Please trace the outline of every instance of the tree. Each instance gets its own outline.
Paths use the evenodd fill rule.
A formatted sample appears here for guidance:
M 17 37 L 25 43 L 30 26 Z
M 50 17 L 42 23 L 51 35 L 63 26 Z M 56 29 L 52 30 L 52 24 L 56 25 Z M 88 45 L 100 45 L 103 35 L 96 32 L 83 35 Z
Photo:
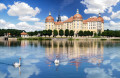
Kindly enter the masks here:
M 95 34 L 94 32 L 94 37 L 97 36 L 96 32 Z
M 47 30 L 43 30 L 43 34 L 46 38 L 47 32 Z
M 23 30 L 10 29 L 0 29 L 0 36 L 4 36 L 5 34 L 10 33 L 11 35 L 11 37 L 20 37 L 20 36 L 23 31 Z
M 35 30 L 34 35 L 38 35 L 38 31 L 36 31 Z
M 87 31 L 84 31 L 84 36 L 87 36 Z
M 74 31 L 72 30 L 70 30 L 70 35 L 71 37 L 74 36 Z
M 80 36 L 84 36 L 84 35 L 83 31 L 79 31 L 78 35 Z
M 68 37 L 69 35 L 69 30 L 67 28 L 65 31 L 65 36 Z
M 33 36 L 34 34 L 34 32 L 28 32 L 29 37 L 30 36 Z
M 91 31 L 90 34 L 90 36 L 93 36 L 93 31 Z
M 86 36 L 90 36 L 90 31 L 86 31 Z
M 59 30 L 59 35 L 62 37 L 64 35 L 64 31 L 62 30 L 63 29 Z
M 99 30 L 98 35 L 99 36 L 101 36 L 101 32 Z
M 58 34 L 58 31 L 56 30 L 53 31 L 54 36 L 55 38 Z
M 38 33 L 41 35 L 39 36 L 43 36 L 43 31 L 38 31 Z
M 50 37 L 52 34 L 52 30 L 48 30 L 47 33 L 48 36 Z

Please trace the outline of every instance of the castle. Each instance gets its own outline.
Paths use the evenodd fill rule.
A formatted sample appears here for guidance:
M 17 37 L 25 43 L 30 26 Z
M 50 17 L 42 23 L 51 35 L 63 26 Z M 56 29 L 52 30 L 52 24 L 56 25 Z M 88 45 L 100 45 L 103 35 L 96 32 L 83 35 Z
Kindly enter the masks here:
M 57 22 L 55 22 L 53 17 L 51 16 L 51 12 L 49 12 L 49 16 L 46 18 L 45 22 L 46 30 L 50 30 L 48 29 L 53 30 L 58 30 L 59 31 L 61 29 L 65 31 L 66 29 L 71 30 L 73 30 L 76 36 L 80 30 L 83 31 L 93 31 L 94 33 L 103 32 L 104 32 L 104 20 L 101 16 L 100 13 L 98 17 L 91 17 L 86 20 L 83 20 L 83 19 L 82 15 L 79 14 L 79 10 L 77 8 L 77 13 L 73 16 L 72 16 L 68 19 L 65 21 L 61 21 L 61 18 L 59 14 Z

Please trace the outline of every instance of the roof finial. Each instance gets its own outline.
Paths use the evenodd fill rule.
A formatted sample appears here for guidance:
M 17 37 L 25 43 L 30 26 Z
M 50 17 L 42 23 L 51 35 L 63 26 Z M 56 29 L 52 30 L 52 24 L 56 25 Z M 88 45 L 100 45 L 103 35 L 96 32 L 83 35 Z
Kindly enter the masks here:
M 49 12 L 49 16 L 51 16 L 51 12 Z
M 79 14 L 79 9 L 77 9 L 77 14 Z
M 99 13 L 99 17 L 101 17 L 101 13 Z
M 57 22 L 61 21 L 60 11 L 58 11 L 58 18 Z

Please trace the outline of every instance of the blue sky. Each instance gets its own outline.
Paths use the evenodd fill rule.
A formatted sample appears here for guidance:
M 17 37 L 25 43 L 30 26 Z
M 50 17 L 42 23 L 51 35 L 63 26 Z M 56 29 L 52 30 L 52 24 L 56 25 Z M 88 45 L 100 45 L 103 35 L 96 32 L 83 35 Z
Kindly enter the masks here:
M 51 11 L 52 15 L 56 21 L 56 18 L 58 15 L 59 10 L 63 21 L 67 19 L 75 14 L 76 14 L 76 10 L 79 9 L 80 13 L 83 17 L 84 20 L 86 20 L 86 19 L 94 16 L 98 16 L 98 13 L 101 13 L 101 16 L 104 18 L 105 22 L 105 29 L 109 29 L 118 30 L 120 29 L 120 0 L 99 0 L 101 1 L 95 0 L 0 0 L 0 28 L 9 29 L 7 28 L 16 29 L 23 29 L 27 31 L 41 30 L 45 29 L 45 24 L 44 26 L 45 19 L 48 15 L 49 11 Z

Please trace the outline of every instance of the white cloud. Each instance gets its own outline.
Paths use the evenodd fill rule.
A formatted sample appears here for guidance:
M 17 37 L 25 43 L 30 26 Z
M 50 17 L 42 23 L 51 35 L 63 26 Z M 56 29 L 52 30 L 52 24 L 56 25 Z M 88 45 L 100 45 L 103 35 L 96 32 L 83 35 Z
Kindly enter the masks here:
M 102 62 L 104 63 L 102 64 L 106 65 L 110 63 L 112 61 L 108 60 L 106 60 Z
M 64 15 L 62 17 L 61 15 L 61 20 L 64 21 L 68 19 L 68 17 Z
M 5 21 L 6 20 L 0 19 L 0 28 L 3 29 L 15 29 L 16 28 L 15 25 Z
M 110 25 L 113 26 L 120 26 L 120 22 L 118 22 L 110 21 Z
M 39 21 L 39 19 L 34 17 L 39 13 L 40 13 L 40 10 L 37 6 L 35 9 L 31 7 L 31 6 L 26 3 L 22 2 L 16 2 L 12 5 L 8 5 L 9 9 L 10 8 L 7 13 L 8 13 L 9 16 L 18 16 L 19 18 L 19 20 L 24 21 Z
M 0 3 L 0 11 L 4 9 L 6 9 L 8 8 L 4 5 L 6 4 Z
M 86 71 L 84 72 L 88 74 L 87 77 L 88 78 L 113 78 L 111 76 L 104 71 L 105 70 L 97 67 L 95 68 L 87 68 L 83 71 Z
M 45 23 L 41 22 L 37 22 L 33 25 L 31 25 L 26 22 L 18 22 L 20 23 L 16 24 L 17 28 L 21 30 L 31 31 L 40 30 L 44 30 L 45 28 Z
M 117 18 L 120 19 L 120 11 L 116 11 L 118 12 L 112 12 L 111 18 L 113 19 Z
M 108 13 L 111 13 L 113 8 L 111 6 L 108 10 Z
M 120 62 L 116 62 L 111 64 L 112 68 L 112 70 L 115 70 L 120 71 Z
M 103 19 L 106 20 L 111 20 L 111 18 L 106 16 L 103 16 Z
M 94 14 L 103 13 L 112 6 L 118 5 L 116 4 L 120 1 L 118 0 L 109 0 L 111 1 L 105 0 L 84 0 L 80 2 L 85 5 L 86 5 L 87 9 L 84 10 L 84 12 L 88 14 L 89 13 Z
M 0 19 L 0 24 L 6 24 L 6 21 L 2 19 Z
M 9 66 L 8 69 L 9 74 L 10 73 L 9 77 L 12 78 L 28 78 L 32 75 L 34 74 L 37 75 L 41 72 L 40 71 L 35 65 L 30 65 L 32 66 L 22 66 L 20 70 L 21 70 L 21 76 L 19 73 L 19 69 L 20 68 L 16 69 L 13 67 Z
M 61 17 L 61 21 L 64 21 L 68 19 L 68 17 L 64 15 L 62 16 Z M 56 21 L 58 18 L 59 17 L 56 17 Z
M 93 17 L 89 17 L 92 18 L 97 18 L 97 16 L 91 16 Z
M 16 24 L 14 24 L 4 21 L 6 20 L 0 19 L 0 28 L 3 29 L 15 29 L 22 30 L 31 31 L 40 30 L 44 30 L 45 28 L 45 23 L 43 22 L 36 22 L 32 25 L 31 25 L 26 22 L 20 22 Z
M 23 2 L 16 2 L 12 5 L 8 5 L 8 7 L 11 9 L 8 10 L 8 14 L 11 16 L 34 16 L 38 14 L 39 12 L 40 14 L 40 10 L 37 6 L 35 9 L 31 7 L 27 4 Z
M 118 22 L 110 21 L 109 23 L 105 23 L 104 26 L 105 31 L 106 29 L 115 30 L 120 30 L 120 22 Z
M 38 18 L 33 18 L 30 16 L 22 16 L 18 18 L 20 19 L 18 20 L 25 21 L 40 21 L 40 19 Z

